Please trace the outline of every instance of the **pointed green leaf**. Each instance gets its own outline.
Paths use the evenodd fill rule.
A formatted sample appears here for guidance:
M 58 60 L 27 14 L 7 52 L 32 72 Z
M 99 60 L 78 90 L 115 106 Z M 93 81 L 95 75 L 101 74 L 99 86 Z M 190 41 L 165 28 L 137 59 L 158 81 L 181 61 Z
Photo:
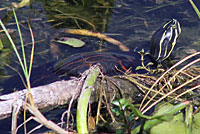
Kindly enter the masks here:
M 145 55 L 149 55 L 150 53 L 149 52 L 145 52 L 144 56 Z
M 1 51 L 4 47 L 2 41 L 0 39 L 0 49 Z
M 145 66 L 150 66 L 155 64 L 151 62 L 150 62 Z
M 142 66 L 137 66 L 135 70 L 145 69 L 142 67 Z
M 141 52 L 144 53 L 144 49 L 142 49 Z

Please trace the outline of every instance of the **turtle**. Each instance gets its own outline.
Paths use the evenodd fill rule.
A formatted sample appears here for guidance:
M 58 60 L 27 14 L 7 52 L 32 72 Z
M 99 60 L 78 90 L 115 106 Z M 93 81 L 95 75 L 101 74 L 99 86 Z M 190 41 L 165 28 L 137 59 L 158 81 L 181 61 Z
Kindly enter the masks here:
M 141 57 L 140 53 L 136 52 L 133 52 L 129 55 L 111 52 L 87 52 L 83 53 L 80 53 L 72 55 L 59 61 L 54 64 L 52 71 L 53 71 L 55 75 L 62 77 L 62 76 L 66 77 L 73 76 L 78 76 L 91 66 L 95 64 L 100 63 L 102 67 L 102 72 L 107 75 L 114 75 L 119 74 L 128 70 L 131 69 L 131 72 L 143 73 L 146 71 L 144 70 L 139 70 L 141 71 L 136 70 L 137 67 L 141 65 Z M 166 60 L 168 58 L 169 58 L 175 45 L 178 38 L 181 32 L 180 22 L 175 19 L 171 19 L 165 23 L 156 31 L 154 33 L 152 36 L 150 44 L 150 53 L 146 55 L 145 56 L 144 60 L 144 64 L 148 64 L 150 62 L 154 63 L 154 67 Z

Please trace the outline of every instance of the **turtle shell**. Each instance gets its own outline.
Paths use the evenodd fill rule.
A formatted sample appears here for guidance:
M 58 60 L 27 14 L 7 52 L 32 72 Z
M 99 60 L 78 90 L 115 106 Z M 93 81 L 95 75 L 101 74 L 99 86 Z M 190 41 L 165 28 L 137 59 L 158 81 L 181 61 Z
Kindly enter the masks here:
M 129 68 L 132 72 L 136 72 L 136 70 L 135 70 L 137 66 L 141 65 L 140 56 L 138 53 L 132 53 L 131 55 L 127 55 L 115 53 L 101 52 L 92 52 L 90 53 L 81 53 L 70 56 L 58 62 L 54 65 L 54 71 L 55 75 L 61 76 L 78 76 L 93 65 L 99 63 L 102 65 L 102 71 L 105 75 L 109 75 L 109 76 L 113 75 L 117 75 L 128 70 Z M 145 58 L 145 62 L 152 60 L 149 57 L 151 56 L 147 56 L 147 58 Z M 141 69 L 139 73 L 145 73 L 144 72 L 144 70 L 141 72 Z

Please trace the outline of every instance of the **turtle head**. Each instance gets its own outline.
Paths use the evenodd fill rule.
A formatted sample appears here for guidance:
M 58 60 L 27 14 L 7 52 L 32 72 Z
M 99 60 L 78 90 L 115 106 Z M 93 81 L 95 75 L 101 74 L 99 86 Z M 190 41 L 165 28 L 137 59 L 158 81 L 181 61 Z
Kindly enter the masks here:
M 157 62 L 161 62 L 169 57 L 172 51 L 173 50 L 176 43 L 176 41 L 181 32 L 180 23 L 175 19 L 173 19 L 167 22 L 156 31 L 153 35 L 151 40 L 150 53 L 154 58 Z

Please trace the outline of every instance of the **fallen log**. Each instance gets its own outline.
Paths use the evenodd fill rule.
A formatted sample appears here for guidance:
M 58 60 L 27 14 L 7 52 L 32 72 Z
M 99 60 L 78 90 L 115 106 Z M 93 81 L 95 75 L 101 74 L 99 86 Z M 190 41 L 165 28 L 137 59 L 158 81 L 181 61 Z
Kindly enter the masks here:
M 73 79 L 71 80 L 66 81 L 64 80 L 55 82 L 47 85 L 36 87 L 31 89 L 31 94 L 32 94 L 35 106 L 39 109 L 41 109 L 49 107 L 54 108 L 60 105 L 67 104 L 74 95 L 75 100 L 76 99 L 78 98 L 82 84 L 78 84 L 81 82 L 77 79 Z M 0 119 L 3 119 L 11 116 L 12 110 L 13 105 L 17 102 L 23 102 L 21 107 L 22 107 L 26 97 L 28 91 L 26 90 L 28 89 L 23 89 L 25 90 L 18 91 L 5 95 L 0 96 Z

